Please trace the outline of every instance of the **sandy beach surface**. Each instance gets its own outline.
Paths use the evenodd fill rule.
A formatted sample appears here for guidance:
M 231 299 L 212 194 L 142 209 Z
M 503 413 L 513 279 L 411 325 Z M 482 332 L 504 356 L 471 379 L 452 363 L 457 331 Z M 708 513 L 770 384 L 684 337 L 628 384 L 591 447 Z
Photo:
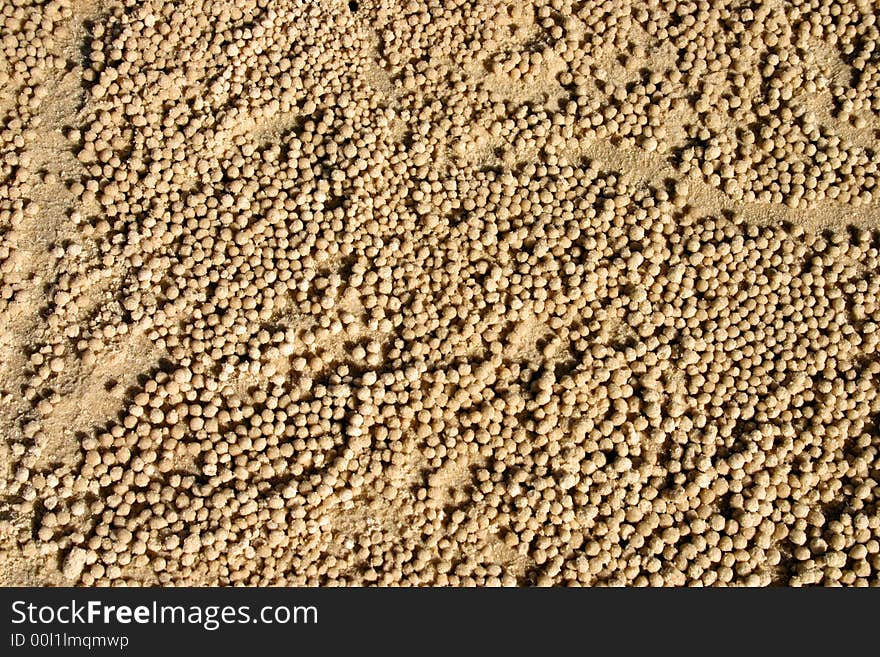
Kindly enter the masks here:
M 876 2 L 852 0 L 412 0 L 0 0 L 0 585 L 40 585 L 867 586 L 880 584 L 880 22 Z

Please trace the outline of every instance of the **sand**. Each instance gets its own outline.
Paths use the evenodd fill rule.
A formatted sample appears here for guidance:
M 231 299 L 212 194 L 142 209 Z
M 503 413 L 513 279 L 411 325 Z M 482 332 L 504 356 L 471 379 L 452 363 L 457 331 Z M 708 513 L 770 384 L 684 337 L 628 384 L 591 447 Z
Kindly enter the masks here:
M 880 581 L 880 445 L 876 338 L 880 212 L 876 183 L 880 130 L 878 10 L 872 3 L 710 2 L 360 2 L 200 3 L 2 0 L 0 111 L 4 124 L 0 227 L 0 580 L 3 585 L 333 584 L 350 585 L 877 585 Z M 644 380 L 653 366 L 663 370 L 654 389 Z M 236 328 L 220 333 L 222 308 Z

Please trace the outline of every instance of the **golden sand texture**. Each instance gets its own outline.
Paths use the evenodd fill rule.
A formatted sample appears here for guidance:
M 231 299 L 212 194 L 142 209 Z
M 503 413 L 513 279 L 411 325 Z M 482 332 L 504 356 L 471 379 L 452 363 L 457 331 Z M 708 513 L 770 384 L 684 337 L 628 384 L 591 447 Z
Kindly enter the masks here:
M 0 0 L 0 583 L 40 585 L 848 585 L 880 585 L 880 199 L 880 11 L 874 1 L 778 0 L 355 0 Z

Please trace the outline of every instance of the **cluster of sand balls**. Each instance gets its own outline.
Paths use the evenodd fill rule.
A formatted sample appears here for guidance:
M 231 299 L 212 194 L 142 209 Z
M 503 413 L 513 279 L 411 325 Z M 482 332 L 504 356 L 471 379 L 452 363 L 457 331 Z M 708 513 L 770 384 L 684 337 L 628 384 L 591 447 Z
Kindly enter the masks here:
M 36 110 L 49 92 L 47 78 L 64 66 L 65 60 L 58 55 L 58 42 L 67 36 L 65 23 L 72 15 L 70 3 L 65 0 L 54 0 L 48 3 L 34 2 L 4 3 L 0 9 L 0 114 L 0 231 L 0 311 L 12 300 L 21 289 L 21 255 L 17 246 L 20 237 L 19 227 L 26 217 L 31 218 L 38 214 L 39 207 L 28 195 L 36 173 L 32 151 L 36 130 L 41 126 L 41 118 Z
M 694 107 L 700 119 L 688 128 L 690 142 L 680 157 L 683 170 L 695 172 L 736 200 L 784 203 L 793 207 L 805 207 L 827 198 L 856 205 L 872 202 L 879 162 L 874 148 L 851 145 L 830 125 L 821 125 L 815 107 L 817 95 L 829 92 L 831 67 L 817 55 L 810 26 L 821 25 L 819 6 L 781 6 L 773 10 L 767 3 L 754 11 L 748 7 L 697 14 L 689 27 L 668 25 L 669 34 L 688 39 L 680 56 L 702 66 L 693 66 L 688 75 L 704 75 Z M 859 24 L 872 24 L 875 16 L 866 9 Z M 863 35 L 866 40 L 878 38 L 876 29 Z
M 871 114 L 875 117 L 880 113 L 880 31 L 877 14 L 869 2 L 852 3 L 844 2 L 819 2 L 815 0 L 807 5 L 809 12 L 807 21 L 799 25 L 799 29 L 832 45 L 839 52 L 850 68 L 848 77 L 831 87 L 837 110 L 842 117 L 858 128 L 865 127 Z
M 876 192 L 878 162 L 876 134 L 851 144 L 834 121 L 822 122 L 820 111 L 829 111 L 845 119 L 855 112 L 854 125 L 861 128 L 877 106 L 878 82 L 876 78 L 878 33 L 876 9 L 869 4 L 809 2 L 773 3 L 660 2 L 635 4 L 631 21 L 617 21 L 612 31 L 618 40 L 635 36 L 635 26 L 649 34 L 647 46 L 631 46 L 624 51 L 643 55 L 669 53 L 676 65 L 670 70 L 651 73 L 665 79 L 646 109 L 635 114 L 647 120 L 659 113 L 668 121 L 669 113 L 659 104 L 690 110 L 677 115 L 687 134 L 684 142 L 651 139 L 637 140 L 650 151 L 660 147 L 686 173 L 697 175 L 736 201 L 784 203 L 792 207 L 808 207 L 826 199 L 857 205 L 871 202 Z M 621 110 L 608 100 L 602 101 L 601 115 L 615 117 Z M 816 100 L 823 94 L 832 94 L 834 107 L 823 109 Z M 849 70 L 841 72 L 832 58 L 839 57 L 849 62 Z M 630 88 L 644 83 L 635 79 Z
M 602 138 L 616 145 L 639 145 L 725 192 L 734 201 L 783 204 L 800 209 L 826 200 L 855 205 L 871 203 L 876 193 L 878 162 L 876 132 L 849 136 L 846 122 L 862 129 L 877 112 L 879 40 L 876 13 L 869 4 L 805 2 L 752 5 L 720 2 L 574 2 L 560 1 L 513 4 L 484 2 L 453 10 L 413 2 L 390 14 L 388 27 L 380 34 L 380 54 L 388 72 L 400 78 L 406 90 L 430 88 L 437 116 L 468 118 L 472 125 L 492 124 L 490 143 L 507 165 L 537 158 L 563 158 Z M 475 63 L 491 72 L 483 85 L 490 102 L 458 102 L 448 83 L 468 84 L 455 78 L 457 71 L 474 69 Z M 480 152 L 480 131 L 466 128 L 451 147 L 454 153 Z M 521 86 L 533 84 L 541 101 L 510 96 L 510 90 Z M 425 104 L 416 91 L 415 100 L 423 111 Z M 834 58 L 848 62 L 843 71 Z
M 80 204 L 70 212 L 78 238 L 51 248 L 56 275 L 44 313 L 43 341 L 30 351 L 25 396 L 31 405 L 11 447 L 17 462 L 4 492 L 17 509 L 22 550 L 56 561 L 67 581 L 83 584 L 674 585 L 880 585 L 880 358 L 880 238 L 858 228 L 818 234 L 794 225 L 749 225 L 734 213 L 692 208 L 689 179 L 645 182 L 593 164 L 582 152 L 603 140 L 676 158 L 737 199 L 775 203 L 796 199 L 874 202 L 872 157 L 811 125 L 805 112 L 781 103 L 787 72 L 734 69 L 748 33 L 794 58 L 792 14 L 728 10 L 725 3 L 620 2 L 452 3 L 113 1 L 92 21 L 81 64 L 85 99 L 80 121 L 65 131 L 83 174 L 67 183 Z M 119 415 L 77 437 L 77 458 L 60 464 L 45 455 L 56 409 L 84 381 L 106 371 L 116 352 L 149 342 L 155 359 L 126 386 L 107 379 Z M 638 64 L 663 46 L 678 57 L 675 68 L 656 71 L 604 56 L 624 48 Z M 727 109 L 748 125 L 761 118 L 754 142 L 716 114 Z M 551 81 L 531 98 L 517 97 L 514 86 L 546 73 Z M 668 117 L 700 127 L 673 135 Z M 689 92 L 711 73 L 702 97 Z

